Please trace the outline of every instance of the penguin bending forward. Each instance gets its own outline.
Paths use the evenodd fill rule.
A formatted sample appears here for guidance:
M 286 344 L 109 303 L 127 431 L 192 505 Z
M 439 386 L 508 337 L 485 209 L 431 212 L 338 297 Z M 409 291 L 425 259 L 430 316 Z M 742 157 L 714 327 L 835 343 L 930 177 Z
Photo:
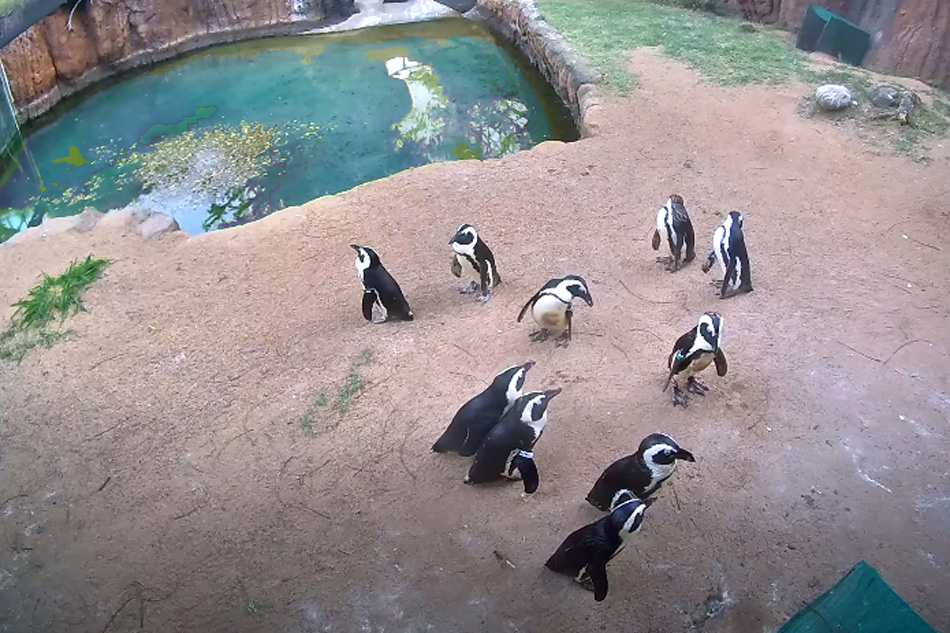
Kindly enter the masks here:
M 551 400 L 561 392 L 560 387 L 542 392 L 531 392 L 519 398 L 496 425 L 491 429 L 478 449 L 471 467 L 463 481 L 467 484 L 476 484 L 494 481 L 504 478 L 523 481 L 525 492 L 530 494 L 536 491 L 539 485 L 538 471 L 534 462 L 532 449 L 542 434 L 548 421 L 547 408 Z
M 396 320 L 413 321 L 413 313 L 398 284 L 381 263 L 377 254 L 372 248 L 355 245 L 350 245 L 357 253 L 355 264 L 358 275 L 363 288 L 362 313 L 365 319 L 374 323 L 382 323 L 387 321 Z M 374 305 L 378 307 L 384 314 L 383 319 L 374 319 L 373 314 Z
M 717 259 L 724 274 L 722 282 L 711 282 L 721 287 L 720 299 L 724 299 L 739 294 L 753 291 L 751 280 L 751 268 L 742 230 L 743 216 L 739 211 L 731 211 L 721 226 L 715 230 L 713 238 L 713 247 L 702 267 L 703 272 L 707 273 Z
M 463 456 L 470 456 L 475 454 L 487 434 L 521 395 L 527 373 L 534 365 L 533 360 L 523 364 L 510 367 L 497 374 L 490 386 L 462 406 L 438 440 L 432 445 L 432 451 L 440 453 L 456 452 Z
M 532 341 L 545 341 L 551 333 L 560 333 L 556 340 L 559 347 L 567 347 L 572 337 L 573 298 L 581 298 L 592 308 L 593 302 L 586 281 L 581 277 L 574 274 L 561 278 L 551 279 L 525 304 L 518 315 L 517 322 L 521 322 L 527 310 L 531 307 L 533 319 L 541 328 L 530 335 Z
M 664 393 L 672 381 L 673 385 L 672 401 L 674 406 L 678 405 L 687 406 L 687 397 L 681 388 L 680 382 L 685 380 L 687 390 L 703 397 L 708 389 L 695 376 L 714 361 L 718 376 L 725 376 L 727 372 L 727 363 L 726 358 L 720 346 L 722 333 L 723 320 L 720 314 L 713 312 L 706 312 L 700 318 L 697 325 L 677 340 L 669 357 L 668 362 L 670 371 L 663 389 Z
M 502 281 L 498 273 L 493 253 L 487 245 L 478 235 L 475 228 L 469 224 L 462 224 L 449 242 L 454 252 L 451 269 L 453 274 L 457 277 L 462 277 L 463 273 L 467 276 L 475 278 L 459 290 L 464 294 L 472 294 L 480 285 L 480 294 L 476 299 L 481 302 L 487 301 L 491 296 L 492 287 L 499 285 Z
M 674 272 L 679 269 L 683 246 L 686 246 L 686 253 L 682 261 L 683 265 L 687 264 L 695 258 L 695 237 L 693 227 L 681 196 L 673 194 L 659 210 L 656 219 L 656 228 L 652 240 L 652 246 L 654 250 L 659 250 L 661 242 L 664 238 L 670 248 L 671 257 L 657 257 L 657 262 L 666 263 L 669 271 Z
M 610 514 L 577 530 L 568 536 L 544 565 L 551 570 L 571 577 L 585 588 L 594 592 L 595 601 L 603 601 L 608 594 L 607 563 L 623 550 L 632 537 L 641 527 L 646 508 L 651 504 L 652 500 L 642 501 L 629 491 L 621 491 L 620 501 Z
M 630 492 L 640 499 L 645 499 L 660 488 L 663 482 L 672 475 L 676 467 L 676 460 L 695 462 L 694 456 L 690 452 L 683 449 L 669 436 L 661 433 L 653 433 L 642 440 L 636 453 L 615 461 L 605 469 L 593 486 L 585 499 L 592 505 L 603 511 L 611 510 L 620 502 L 623 495 Z

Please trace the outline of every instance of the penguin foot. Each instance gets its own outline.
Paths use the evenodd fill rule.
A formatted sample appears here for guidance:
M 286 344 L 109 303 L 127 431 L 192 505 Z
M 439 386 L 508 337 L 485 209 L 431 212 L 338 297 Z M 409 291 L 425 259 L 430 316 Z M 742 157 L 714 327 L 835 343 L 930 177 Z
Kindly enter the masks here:
M 476 296 L 476 301 L 480 303 L 485 303 L 491 298 L 492 294 L 490 289 L 477 297 Z
M 549 338 L 549 331 L 545 329 L 540 329 L 540 330 L 533 332 L 529 335 L 530 340 L 534 342 L 538 342 L 545 341 Z
M 472 294 L 476 291 L 477 285 L 473 280 L 468 285 L 462 286 L 458 289 L 460 294 Z
M 592 579 L 588 576 L 585 575 L 584 577 L 577 581 L 583 588 L 591 592 L 595 591 L 594 585 Z
M 723 284 L 723 280 L 712 280 L 709 285 L 719 288 L 721 288 Z
M 657 257 L 656 259 L 656 263 L 661 263 L 669 265 L 673 263 L 673 257 L 671 256 L 667 256 L 665 257 Z
M 555 340 L 556 342 L 556 347 L 564 348 L 568 347 L 571 341 L 571 335 L 566 332 L 557 337 Z
M 381 324 L 385 323 L 389 320 L 386 316 L 374 315 L 371 322 L 374 324 Z
M 709 388 L 694 378 L 690 377 L 687 382 L 687 390 L 692 393 L 702 396 L 705 396 L 706 392 L 708 392 Z
M 674 384 L 672 394 L 672 402 L 674 407 L 678 405 L 686 408 L 688 405 L 688 400 L 686 394 L 675 385 Z

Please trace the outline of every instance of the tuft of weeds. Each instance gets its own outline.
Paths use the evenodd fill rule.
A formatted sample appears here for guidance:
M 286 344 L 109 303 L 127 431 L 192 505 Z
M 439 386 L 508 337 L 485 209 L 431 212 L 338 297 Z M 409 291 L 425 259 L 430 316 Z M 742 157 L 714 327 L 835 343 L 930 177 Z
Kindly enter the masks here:
M 341 416 L 347 413 L 353 400 L 366 388 L 366 382 L 360 374 L 359 369 L 369 364 L 373 357 L 373 349 L 364 349 L 355 358 L 346 377 L 333 398 L 332 410 Z M 318 390 L 298 422 L 298 426 L 305 432 L 310 433 L 315 432 L 315 426 L 321 410 L 327 406 L 329 399 L 325 390 Z
M 72 330 L 53 329 L 61 326 L 67 317 L 79 312 L 87 312 L 82 300 L 82 295 L 88 287 L 102 276 L 105 268 L 113 261 L 106 259 L 95 259 L 90 255 L 83 261 L 73 261 L 61 275 L 53 278 L 44 272 L 41 282 L 29 290 L 27 297 L 13 304 L 16 309 L 7 326 L 0 334 L 0 359 L 20 362 L 30 350 L 38 346 L 49 347 L 73 333 Z
M 245 603 L 245 609 L 248 614 L 254 616 L 258 616 L 264 613 L 264 606 L 261 604 L 251 599 L 247 599 Z

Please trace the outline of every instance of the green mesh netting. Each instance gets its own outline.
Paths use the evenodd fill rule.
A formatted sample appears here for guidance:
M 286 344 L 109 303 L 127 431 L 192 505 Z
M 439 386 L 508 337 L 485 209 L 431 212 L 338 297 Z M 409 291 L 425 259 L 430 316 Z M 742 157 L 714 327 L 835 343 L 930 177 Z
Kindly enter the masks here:
M 779 633 L 936 633 L 903 599 L 892 590 L 873 567 L 862 560 L 850 570 L 847 575 L 828 591 L 802 610 L 780 629 Z

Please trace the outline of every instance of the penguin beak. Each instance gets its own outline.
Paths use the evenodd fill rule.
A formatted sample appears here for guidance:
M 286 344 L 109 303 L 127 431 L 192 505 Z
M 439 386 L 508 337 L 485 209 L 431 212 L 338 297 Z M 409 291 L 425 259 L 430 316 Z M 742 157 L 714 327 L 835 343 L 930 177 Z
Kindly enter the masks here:
M 349 245 L 355 250 L 358 251 L 360 250 L 360 246 L 353 244 Z
M 644 504 L 646 508 L 648 508 L 654 503 L 655 499 L 654 497 L 650 497 L 645 499 L 641 499 L 642 503 Z
M 593 306 L 593 300 L 589 293 L 583 296 L 583 298 L 590 308 L 591 307 Z
M 522 368 L 526 371 L 530 370 L 536 364 L 535 361 L 528 361 L 522 365 Z
M 675 456 L 678 459 L 690 462 L 695 462 L 695 458 L 690 452 L 683 449 L 680 449 Z
M 543 392 L 547 399 L 551 399 L 553 398 L 562 392 L 562 388 L 554 388 L 556 389 L 547 390 Z

